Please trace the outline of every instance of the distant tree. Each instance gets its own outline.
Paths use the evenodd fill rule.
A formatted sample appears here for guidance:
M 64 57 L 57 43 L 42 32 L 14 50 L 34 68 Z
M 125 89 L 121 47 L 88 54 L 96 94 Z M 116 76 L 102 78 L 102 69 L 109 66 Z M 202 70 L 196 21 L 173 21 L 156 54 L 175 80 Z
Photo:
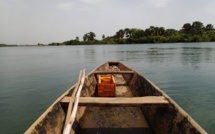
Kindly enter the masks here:
M 132 28 L 130 31 L 130 38 L 136 38 L 137 39 L 143 37 L 145 33 L 144 34 L 144 30 L 135 28 Z
M 122 29 L 121 28 L 118 32 L 117 31 L 115 36 L 118 38 L 123 38 L 125 34 L 125 31 Z
M 70 40 L 63 43 L 66 45 L 79 45 L 80 43 L 81 42 L 76 39 L 73 40 Z
M 144 31 L 140 29 L 135 28 L 131 28 L 133 29 L 130 29 L 130 37 L 132 38 L 136 38 L 140 37 L 144 35 Z
M 145 30 L 145 36 L 150 36 L 151 34 L 151 32 L 149 28 L 148 28 L 146 29 Z
M 157 36 L 159 35 L 159 29 L 160 31 L 159 27 L 154 27 L 154 35 Z
M 211 24 L 207 24 L 205 28 L 205 31 L 210 31 L 214 30 L 214 26 Z
M 191 30 L 192 27 L 190 23 L 185 23 L 182 28 L 182 31 L 187 34 L 189 34 Z
M 152 29 L 153 33 L 154 36 L 159 36 L 164 35 L 164 31 L 165 31 L 164 27 L 152 27 L 151 31 Z
M 160 27 L 159 30 L 159 35 L 164 35 L 165 31 L 165 28 L 164 27 Z
M 90 32 L 85 34 L 84 33 L 83 40 L 86 41 L 94 41 L 96 36 L 94 32 Z
M 103 41 L 105 39 L 105 35 L 103 33 L 102 37 Z
M 78 44 L 111 44 L 140 43 L 165 43 L 170 42 L 168 43 L 181 42 L 196 42 L 211 41 L 215 41 L 215 30 L 213 25 L 212 24 L 208 24 L 204 27 L 203 23 L 199 21 L 196 21 L 192 23 L 185 23 L 179 31 L 174 29 L 165 29 L 164 27 L 150 26 L 150 27 L 143 30 L 144 29 L 131 28 L 127 28 L 118 30 L 115 35 L 107 37 L 105 37 L 104 33 L 102 36 L 102 40 L 99 40 L 101 41 L 95 39 L 96 36 L 94 32 L 89 32 L 83 35 L 83 41 L 79 41 L 79 37 L 76 37 L 76 40 L 72 40 L 64 42 L 63 44 L 69 44 L 67 45 Z M 59 45 L 56 43 L 52 43 L 52 45 Z
M 150 26 L 149 31 L 150 31 L 150 35 L 153 36 L 155 35 L 155 27 L 154 26 Z
M 135 34 L 134 32 L 134 36 L 137 38 L 140 38 L 144 36 L 145 34 L 144 30 L 140 29 L 136 29 Z
M 204 26 L 202 22 L 196 21 L 194 23 L 193 21 L 192 27 L 198 29 L 202 29 Z
M 89 32 L 88 35 L 88 40 L 93 41 L 96 36 L 94 32 Z
M 215 30 L 211 30 L 213 31 L 208 31 L 207 33 L 208 37 L 209 35 L 210 41 L 215 41 Z
M 204 27 L 203 23 L 198 21 L 194 21 L 196 22 L 193 22 L 192 27 L 192 33 L 195 34 L 202 34 Z
M 0 43 L 0 46 L 7 46 L 7 44 L 4 44 Z M 39 46 L 39 43 L 38 44 Z
M 129 28 L 125 28 L 124 30 L 126 38 L 132 37 L 131 36 L 131 30 Z
M 151 26 L 145 30 L 145 35 L 148 36 L 154 36 L 158 35 L 159 31 L 159 27 Z
M 176 34 L 177 32 L 177 30 L 173 29 L 166 29 L 164 33 L 164 36 L 171 36 Z
M 88 35 L 86 34 L 84 34 L 83 39 L 85 41 L 87 41 L 88 37 Z

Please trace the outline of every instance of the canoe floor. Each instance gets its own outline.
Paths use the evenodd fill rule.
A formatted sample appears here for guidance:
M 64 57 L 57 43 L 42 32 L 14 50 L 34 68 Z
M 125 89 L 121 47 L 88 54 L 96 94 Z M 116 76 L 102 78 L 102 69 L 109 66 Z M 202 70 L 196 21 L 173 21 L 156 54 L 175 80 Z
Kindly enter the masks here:
M 80 125 L 81 129 L 78 133 L 85 134 L 112 134 L 116 133 L 117 134 L 121 133 L 126 134 L 132 133 L 139 134 L 147 134 L 151 133 L 150 129 L 146 120 L 139 107 L 88 107 L 86 110 L 86 114 L 84 115 L 80 121 Z M 121 86 L 126 84 L 122 76 L 123 75 L 118 74 L 114 75 L 116 82 L 116 97 L 129 97 L 133 96 L 128 86 Z

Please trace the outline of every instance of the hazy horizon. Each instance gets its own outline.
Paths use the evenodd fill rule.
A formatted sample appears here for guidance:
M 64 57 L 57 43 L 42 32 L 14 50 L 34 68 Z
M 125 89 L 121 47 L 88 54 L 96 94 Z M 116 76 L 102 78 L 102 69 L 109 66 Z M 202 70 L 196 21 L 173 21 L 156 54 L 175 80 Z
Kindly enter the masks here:
M 91 31 L 96 34 L 96 39 L 101 39 L 103 34 L 106 36 L 113 36 L 119 29 L 130 28 L 136 28 L 145 29 L 151 26 L 157 26 L 166 28 L 172 28 L 178 30 L 182 28 L 183 24 L 187 23 L 191 23 L 195 21 L 200 21 L 205 25 L 210 24 L 215 25 L 215 20 L 214 16 L 215 8 L 215 1 L 211 0 L 204 1 L 196 0 L 184 1 L 186 0 L 134 0 L 136 1 L 128 0 L 60 0 L 62 1 L 54 0 L 50 1 L 50 0 L 45 1 L 41 0 L 34 1 L 22 0 L 0 0 L 0 15 L 1 19 L 0 24 L 0 43 L 13 44 L 34 44 L 43 43 L 45 44 L 55 42 L 61 42 L 74 39 L 78 36 L 81 41 L 84 34 Z

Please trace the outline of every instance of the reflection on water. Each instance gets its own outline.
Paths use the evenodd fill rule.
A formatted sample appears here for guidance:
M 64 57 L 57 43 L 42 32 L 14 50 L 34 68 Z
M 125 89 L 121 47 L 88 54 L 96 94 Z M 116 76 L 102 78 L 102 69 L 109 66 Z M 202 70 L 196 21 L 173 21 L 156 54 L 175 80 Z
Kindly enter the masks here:
M 189 64 L 195 69 L 195 68 L 197 69 L 198 68 L 198 64 L 204 62 L 204 63 L 206 62 L 210 63 L 214 57 L 213 57 L 215 53 L 215 49 L 211 48 L 207 48 L 193 47 L 182 47 L 181 50 L 181 60 L 182 64 L 186 65 Z
M 91 49 L 87 48 L 89 49 L 84 49 L 84 55 L 85 59 L 90 60 L 88 61 L 92 63 L 95 62 L 96 56 L 96 50 L 92 48 Z
M 141 73 L 161 88 L 171 97 L 201 125 L 210 133 L 215 132 L 215 117 L 213 113 L 215 106 L 215 82 L 214 84 L 215 76 L 215 43 L 193 43 L 182 44 L 153 44 L 131 45 L 122 45 L 68 46 L 46 47 L 24 47 L 0 48 L 0 117 L 1 121 L 0 124 L 1 128 L 0 133 L 23 133 L 27 128 L 38 116 L 42 114 L 45 109 L 59 96 L 68 88 L 76 82 L 78 78 L 78 73 L 80 69 L 86 68 L 86 71 L 89 72 L 97 66 L 108 60 L 117 60 L 121 61 L 127 65 Z

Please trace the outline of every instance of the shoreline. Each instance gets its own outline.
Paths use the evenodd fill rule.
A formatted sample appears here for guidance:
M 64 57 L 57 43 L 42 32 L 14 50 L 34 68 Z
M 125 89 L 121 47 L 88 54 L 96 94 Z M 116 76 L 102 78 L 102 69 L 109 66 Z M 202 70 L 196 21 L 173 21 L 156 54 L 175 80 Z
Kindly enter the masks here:
M 0 45 L 0 47 L 35 47 L 40 46 L 38 47 L 53 46 L 88 46 L 92 45 L 90 46 L 106 45 L 144 45 L 148 44 L 146 45 L 151 44 L 151 45 L 156 44 L 173 44 L 188 43 L 186 44 L 193 43 L 197 43 L 195 44 L 202 43 L 214 43 L 215 41 L 212 41 L 208 42 L 173 42 L 169 43 L 171 42 L 165 43 L 133 43 L 127 44 L 129 43 L 121 44 L 78 44 L 64 45 L 66 44 L 58 45 L 50 45 L 46 44 L 40 45 L 42 44 L 38 45 L 10 45 L 4 44 L 6 45 Z

